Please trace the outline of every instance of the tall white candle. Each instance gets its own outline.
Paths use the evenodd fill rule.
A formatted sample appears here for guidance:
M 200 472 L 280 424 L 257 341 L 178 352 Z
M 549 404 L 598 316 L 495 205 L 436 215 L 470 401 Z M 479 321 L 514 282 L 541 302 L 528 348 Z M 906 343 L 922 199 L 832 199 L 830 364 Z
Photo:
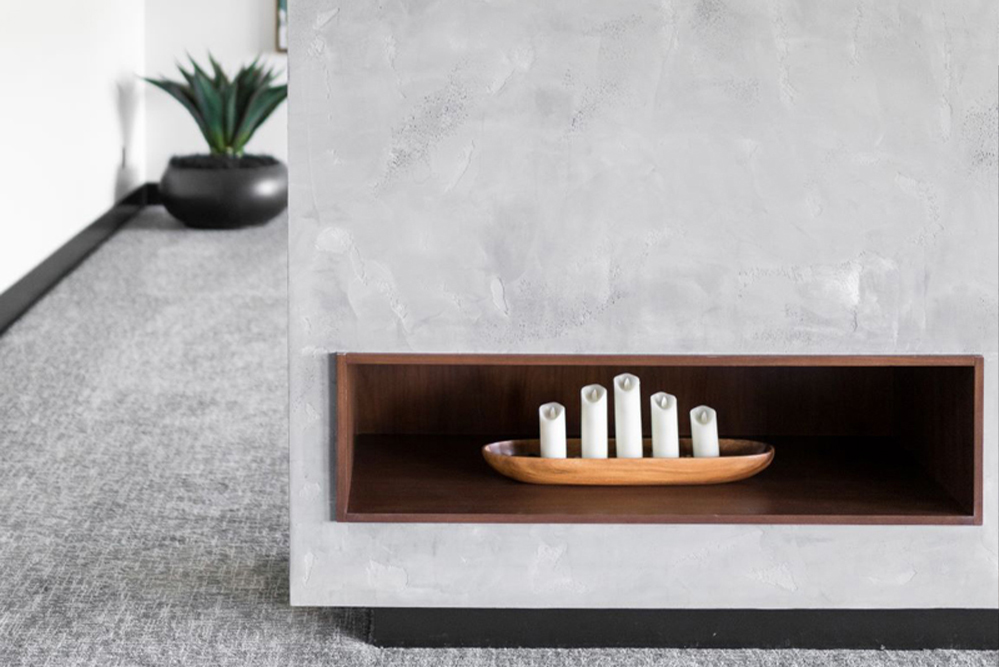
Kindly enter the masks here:
M 643 454 L 640 389 L 640 382 L 639 377 L 626 373 L 614 377 L 614 396 L 616 449 L 618 458 L 642 458 Z
M 553 402 L 544 404 L 539 409 L 540 435 L 540 442 L 541 458 L 566 458 L 567 454 L 566 447 L 565 407 L 558 403 Z
M 606 459 L 608 455 L 608 430 L 607 391 L 602 385 L 593 384 L 581 388 L 581 405 L 582 409 L 581 426 L 581 453 L 583 458 L 591 458 Z
M 694 457 L 719 457 L 719 449 L 717 415 L 715 410 L 707 406 L 699 406 L 690 411 L 693 452 Z
M 659 458 L 676 458 L 680 456 L 679 449 L 678 414 L 676 396 L 663 392 L 658 392 L 650 397 L 651 411 L 652 443 L 653 456 Z

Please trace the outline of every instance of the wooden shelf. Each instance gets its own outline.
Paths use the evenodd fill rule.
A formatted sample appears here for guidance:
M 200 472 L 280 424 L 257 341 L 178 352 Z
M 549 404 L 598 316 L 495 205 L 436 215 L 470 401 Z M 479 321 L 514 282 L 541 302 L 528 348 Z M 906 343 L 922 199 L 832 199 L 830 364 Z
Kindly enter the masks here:
M 779 457 L 769 469 L 749 480 L 723 485 L 687 487 L 560 487 L 522 484 L 494 473 L 478 451 L 489 440 L 482 437 L 382 436 L 359 436 L 347 521 L 431 522 L 450 521 L 486 522 L 709 523 L 972 523 L 974 518 L 964 515 L 958 503 L 913 463 L 898 466 L 898 449 L 889 439 L 773 438 Z
M 520 523 L 645 523 L 888 524 L 980 525 L 981 521 L 981 358 L 973 357 L 617 357 L 386 355 L 338 355 L 337 518 L 342 521 Z M 523 484 L 498 475 L 484 462 L 479 449 L 489 441 L 531 436 L 536 429 L 536 406 L 551 399 L 565 403 L 571 437 L 578 428 L 578 389 L 594 381 L 610 386 L 610 378 L 626 369 L 643 378 L 643 399 L 661 388 L 677 395 L 683 408 L 706 402 L 720 410 L 722 436 L 766 440 L 777 448 L 774 463 L 760 475 L 737 483 L 698 487 L 553 487 Z

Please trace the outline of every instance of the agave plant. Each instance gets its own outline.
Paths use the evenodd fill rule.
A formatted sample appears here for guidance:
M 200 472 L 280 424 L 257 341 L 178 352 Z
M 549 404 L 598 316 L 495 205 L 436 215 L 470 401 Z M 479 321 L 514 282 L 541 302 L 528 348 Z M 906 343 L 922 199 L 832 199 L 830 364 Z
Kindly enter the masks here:
M 207 142 L 213 155 L 241 156 L 247 143 L 259 127 L 287 97 L 287 85 L 271 85 L 277 76 L 273 69 L 259 65 L 259 58 L 239 70 L 231 79 L 209 53 L 211 76 L 190 55 L 191 70 L 186 69 L 178 63 L 178 68 L 185 81 L 145 78 L 148 82 L 167 92 L 181 103 L 193 117 Z

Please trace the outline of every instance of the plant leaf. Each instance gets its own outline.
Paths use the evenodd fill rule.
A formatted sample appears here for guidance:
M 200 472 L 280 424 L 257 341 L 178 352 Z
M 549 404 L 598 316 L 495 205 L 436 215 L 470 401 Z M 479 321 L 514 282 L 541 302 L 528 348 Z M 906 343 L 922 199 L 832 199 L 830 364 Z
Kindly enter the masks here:
M 211 78 L 199 64 L 188 53 L 188 58 L 193 68 L 193 72 L 195 77 L 200 76 L 207 80 L 211 80 Z
M 194 76 L 194 84 L 192 88 L 194 97 L 202 111 L 203 118 L 208 131 L 209 141 L 212 152 L 221 153 L 228 153 L 229 144 L 226 140 L 225 125 L 225 103 L 219 91 L 212 85 L 212 81 L 202 69 L 196 68 Z
M 211 139 L 201 111 L 196 101 L 190 88 L 180 83 L 164 79 L 159 80 L 143 77 L 144 80 L 166 92 L 179 101 L 182 105 L 192 116 L 205 139 L 211 144 Z
M 220 64 L 216 61 L 214 57 L 209 53 L 208 57 L 214 74 L 214 83 L 217 88 L 221 88 L 228 87 L 230 83 L 229 80 Z
M 234 139 L 233 143 L 237 153 L 241 153 L 244 147 L 259 127 L 287 97 L 287 85 L 281 85 L 257 91 L 248 103 L 246 112 L 241 121 L 239 129 Z
M 208 58 L 211 74 L 188 54 L 189 69 L 178 62 L 177 67 L 184 82 L 165 79 L 144 79 L 176 98 L 195 120 L 212 153 L 239 155 L 257 129 L 287 97 L 287 85 L 270 86 L 278 75 L 273 68 L 261 66 L 259 56 L 248 65 L 241 67 L 231 79 L 219 62 L 209 53 Z
M 227 86 L 223 92 L 224 98 L 224 130 L 226 145 L 232 148 L 237 129 L 237 104 L 238 86 L 234 83 Z

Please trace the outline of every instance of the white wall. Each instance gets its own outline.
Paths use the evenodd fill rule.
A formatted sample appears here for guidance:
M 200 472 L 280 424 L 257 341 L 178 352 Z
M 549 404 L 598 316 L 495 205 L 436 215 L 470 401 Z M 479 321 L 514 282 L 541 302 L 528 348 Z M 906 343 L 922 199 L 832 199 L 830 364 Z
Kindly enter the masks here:
M 146 0 L 146 52 L 147 71 L 153 76 L 179 77 L 174 63 L 189 53 L 201 62 L 205 62 L 208 50 L 229 70 L 250 61 L 259 54 L 283 72 L 287 66 L 287 56 L 276 52 L 276 0 Z M 147 85 L 146 95 L 147 127 L 147 172 L 150 180 L 158 180 L 172 154 L 207 153 L 207 147 L 191 117 L 176 101 L 157 89 Z M 247 147 L 248 152 L 267 153 L 285 161 L 287 154 L 287 105 L 282 105 L 260 129 Z
M 143 71 L 143 4 L 134 0 L 49 0 L 45 2 L 5 3 L 0 27 L 0 79 L 4 87 L 0 109 L 0 196 L 4 212 L 0 220 L 0 292 L 8 288 L 65 242 L 113 205 L 117 193 L 125 192 L 143 182 L 145 159 L 140 96 L 136 92 L 136 74 Z M 129 139 L 124 136 L 120 99 L 133 99 L 125 116 L 135 119 Z M 129 143 L 128 159 L 133 168 L 125 172 L 120 171 L 123 144 Z M 126 92 L 122 96 L 116 84 L 121 84 Z

